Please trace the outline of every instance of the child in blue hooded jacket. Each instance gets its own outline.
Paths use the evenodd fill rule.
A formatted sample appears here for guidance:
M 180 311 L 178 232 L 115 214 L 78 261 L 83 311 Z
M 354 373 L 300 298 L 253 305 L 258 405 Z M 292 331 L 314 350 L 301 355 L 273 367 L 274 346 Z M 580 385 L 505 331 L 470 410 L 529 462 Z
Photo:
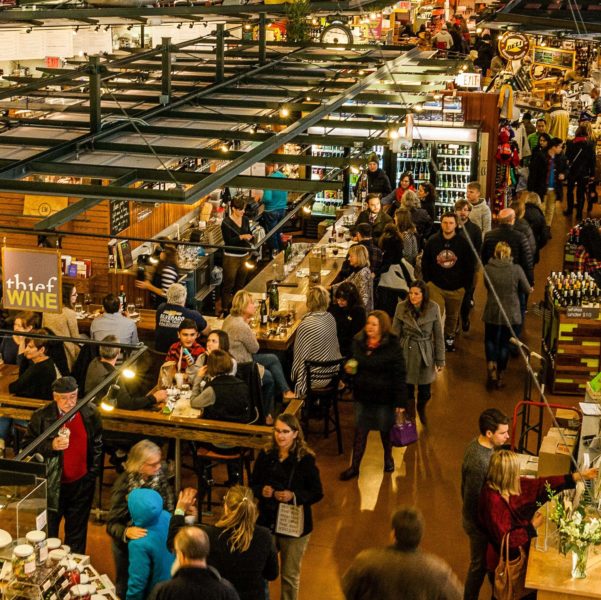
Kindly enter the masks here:
M 166 545 L 171 514 L 163 509 L 163 500 L 160 494 L 154 490 L 145 488 L 139 488 L 131 491 L 128 497 L 128 507 L 134 526 L 145 529 L 148 533 L 142 538 L 128 541 L 129 562 L 129 573 L 126 600 L 143 600 L 148 597 L 154 586 L 158 583 L 170 579 L 170 572 L 174 559 L 173 554 L 167 550 Z

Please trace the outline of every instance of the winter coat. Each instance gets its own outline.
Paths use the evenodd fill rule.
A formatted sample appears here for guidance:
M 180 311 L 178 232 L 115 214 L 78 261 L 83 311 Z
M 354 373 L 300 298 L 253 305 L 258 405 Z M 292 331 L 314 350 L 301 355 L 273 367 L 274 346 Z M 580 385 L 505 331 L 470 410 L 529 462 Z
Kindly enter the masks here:
M 547 151 L 533 152 L 530 164 L 527 186 L 528 191 L 535 191 L 543 201 L 548 190 L 549 178 L 551 168 L 555 169 L 555 165 L 552 161 Z
M 540 207 L 535 204 L 529 203 L 525 203 L 525 209 L 524 218 L 529 224 L 532 230 L 536 244 L 536 250 L 533 259 L 536 265 L 540 259 L 540 251 L 547 243 L 549 239 L 549 232 L 543 212 Z
M 429 600 L 461 600 L 463 593 L 462 586 L 448 564 L 442 558 L 420 551 L 404 551 L 394 546 L 386 548 L 370 548 L 359 553 L 342 579 L 342 587 L 346 600 Z
M 595 176 L 595 147 L 594 142 L 584 137 L 579 137 L 571 140 L 566 143 L 566 157 L 569 167 L 569 179 L 577 181 Z
M 155 399 L 152 395 L 134 397 L 129 393 L 127 382 L 123 377 L 117 381 L 118 387 L 116 398 L 117 408 L 128 410 L 136 410 L 148 408 L 155 404 Z M 115 366 L 96 357 L 91 362 L 88 368 L 85 380 L 85 388 L 87 394 L 116 370 Z M 95 400 L 98 403 L 102 397 L 106 394 L 107 390 L 103 389 L 97 396 Z
M 354 226 L 364 223 L 371 224 L 372 228 L 372 238 L 377 242 L 383 232 L 386 225 L 392 222 L 392 217 L 382 210 L 379 211 L 373 223 L 370 223 L 370 211 L 367 209 L 360 213 Z
M 87 435 L 87 473 L 85 477 L 95 479 L 99 472 L 102 453 L 102 422 L 98 411 L 93 405 L 89 404 L 81 408 L 80 412 Z M 52 450 L 52 441 L 59 434 L 55 432 L 52 437 L 48 438 L 37 448 L 37 452 L 43 456 L 47 466 L 47 504 L 49 510 L 57 511 L 59 506 L 63 458 L 63 452 Z M 59 419 L 59 411 L 55 402 L 51 402 L 46 406 L 37 410 L 32 414 L 23 443 L 25 447 Z
M 351 356 L 351 349 L 354 336 L 360 332 L 365 325 L 366 319 L 366 313 L 365 308 L 361 305 L 356 305 L 351 308 L 346 307 L 344 308 L 340 307 L 336 304 L 332 304 L 328 310 L 333 315 L 336 322 L 336 328 L 340 352 L 342 356 L 347 357 Z
M 130 540 L 128 544 L 129 560 L 129 573 L 126 600 L 145 600 L 156 584 L 170 579 L 171 575 L 170 571 L 175 557 L 166 547 L 169 527 L 170 515 L 167 511 L 163 510 L 163 500 L 159 493 L 154 490 L 139 488 L 131 491 L 128 497 L 128 507 L 134 526 L 146 529 L 148 534 L 143 538 Z
M 278 555 L 271 532 L 263 526 L 256 525 L 249 548 L 243 552 L 231 549 L 230 541 L 232 534 L 232 530 L 210 525 L 200 525 L 209 538 L 210 553 L 206 563 L 215 569 L 233 585 L 240 596 L 240 600 L 265 600 L 265 593 L 264 580 L 273 581 L 278 577 L 279 572 Z M 174 539 L 177 534 L 185 525 L 185 515 L 173 515 L 170 522 L 167 548 L 172 548 Z
M 302 506 L 304 514 L 304 524 L 303 537 L 313 530 L 313 525 L 311 505 L 320 501 L 323 497 L 323 490 L 319 472 L 313 455 L 307 453 L 298 461 L 295 454 L 291 453 L 284 461 L 279 461 L 278 450 L 264 450 L 259 453 L 253 469 L 251 479 L 251 484 L 255 497 L 259 499 L 259 517 L 257 523 L 269 529 L 273 532 L 275 527 L 279 503 L 274 497 L 265 498 L 262 493 L 263 486 L 269 485 L 276 490 L 289 490 L 294 493 L 297 505 Z
M 405 408 L 407 403 L 407 392 L 405 382 L 405 365 L 398 338 L 394 333 L 383 338 L 380 345 L 374 350 L 369 353 L 366 344 L 366 336 L 364 332 L 360 332 L 353 341 L 353 358 L 358 361 L 357 372 L 354 377 L 353 388 L 355 401 L 368 405 L 387 405 L 391 407 Z
M 439 306 L 431 300 L 416 319 L 411 303 L 407 299 L 397 305 L 393 320 L 392 329 L 399 338 L 405 364 L 406 374 L 406 382 L 414 385 L 429 384 L 433 382 L 436 376 L 435 367 L 443 367 L 445 363 L 445 356 L 444 339 Z
M 485 267 L 486 274 L 488 275 L 506 313 L 512 325 L 520 324 L 522 320 L 518 291 L 526 294 L 530 293 L 530 286 L 522 268 L 511 261 L 496 258 L 492 258 Z M 482 319 L 485 323 L 500 325 L 506 324 L 502 317 L 498 304 L 489 289 Z M 487 290 L 489 287 L 488 282 L 486 282 Z
M 507 224 L 502 224 L 485 235 L 482 247 L 481 254 L 483 264 L 485 265 L 491 260 L 494 255 L 497 243 L 504 242 L 510 246 L 513 260 L 514 263 L 521 266 L 530 283 L 534 284 L 534 275 L 533 268 L 534 264 L 530 246 L 525 235 L 516 229 L 513 225 Z
M 489 206 L 484 198 L 480 198 L 478 202 L 471 205 L 471 210 L 469 216 L 469 220 L 477 225 L 480 229 L 483 235 L 490 231 L 491 227 L 491 212 Z
M 163 508 L 168 511 L 172 511 L 175 506 L 174 492 L 162 469 L 158 475 L 148 480 L 144 479 L 141 475 L 137 476 L 127 471 L 121 474 L 113 484 L 109 514 L 107 520 L 107 532 L 113 539 L 113 543 L 122 544 L 122 548 L 125 552 L 125 529 L 132 525 L 132 519 L 128 508 L 127 497 L 133 489 L 148 487 L 159 492 L 163 500 Z
M 149 600 L 240 600 L 238 595 L 231 583 L 222 577 L 214 568 L 209 566 L 205 568 L 195 567 L 180 567 L 170 581 L 163 582 L 155 587 L 149 596 Z
M 367 170 L 368 188 L 368 193 L 380 194 L 382 196 L 389 194 L 393 190 L 388 176 L 380 167 L 373 172 Z
M 533 257 L 536 252 L 536 242 L 531 226 L 525 218 L 516 218 L 514 225 L 514 229 L 523 233 L 527 240 Z

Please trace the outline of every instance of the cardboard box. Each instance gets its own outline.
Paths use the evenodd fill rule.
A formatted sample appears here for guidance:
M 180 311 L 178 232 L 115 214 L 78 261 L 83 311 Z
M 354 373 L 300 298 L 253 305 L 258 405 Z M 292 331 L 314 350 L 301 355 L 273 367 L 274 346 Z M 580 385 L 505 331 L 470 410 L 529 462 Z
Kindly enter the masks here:
M 519 460 L 520 466 L 520 476 L 524 477 L 533 478 L 537 477 L 538 469 L 538 465 L 539 457 L 526 454 L 517 454 Z
M 571 468 L 571 459 L 576 443 L 576 436 L 567 436 L 563 441 L 556 432 L 556 435 L 548 435 L 543 439 L 539 453 L 538 472 L 538 477 L 542 477 L 550 475 L 561 475 L 569 473 Z
M 568 409 L 557 408 L 555 413 L 555 417 L 558 424 L 561 428 L 565 428 L 573 430 L 580 430 L 580 416 L 572 410 Z

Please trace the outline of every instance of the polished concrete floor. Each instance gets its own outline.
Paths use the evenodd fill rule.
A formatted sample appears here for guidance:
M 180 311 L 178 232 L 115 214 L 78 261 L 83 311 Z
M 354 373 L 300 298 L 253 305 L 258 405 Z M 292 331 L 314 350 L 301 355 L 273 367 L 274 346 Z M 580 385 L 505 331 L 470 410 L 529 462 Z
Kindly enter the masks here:
M 481 314 L 485 297 L 484 286 L 479 281 L 471 331 L 457 340 L 458 351 L 447 356 L 447 366 L 433 387 L 433 397 L 428 407 L 429 427 L 421 431 L 419 442 L 407 449 L 395 449 L 396 471 L 391 474 L 383 473 L 382 450 L 377 432 L 371 436 L 358 480 L 342 483 L 337 476 L 348 464 L 352 434 L 352 407 L 350 403 L 341 405 L 346 453 L 338 456 L 334 437 L 325 440 L 318 434 L 310 436 L 309 441 L 317 453 L 325 494 L 324 499 L 314 507 L 315 528 L 303 563 L 300 600 L 339 600 L 343 598 L 339 583 L 340 578 L 356 554 L 363 548 L 388 544 L 390 514 L 402 504 L 414 504 L 423 511 L 427 523 L 423 548 L 441 556 L 450 564 L 460 579 L 464 579 L 468 558 L 468 543 L 461 526 L 460 470 L 464 448 L 477 433 L 477 419 L 482 410 L 493 406 L 511 414 L 517 401 L 523 398 L 525 371 L 520 359 L 512 358 L 506 378 L 507 386 L 503 391 L 487 392 L 484 386 L 486 377 Z M 551 270 L 561 270 L 565 236 L 569 223 L 558 209 L 553 226 L 553 238 L 544 251 L 536 272 L 535 291 L 529 302 L 534 303 L 542 299 L 546 276 Z M 109 540 L 102 526 L 91 523 L 88 548 L 94 565 L 102 572 L 113 573 Z M 534 351 L 540 349 L 542 318 L 532 305 L 526 318 L 525 340 Z M 553 397 L 553 401 L 569 404 L 577 402 L 575 397 Z M 277 598 L 278 583 L 272 585 L 272 597 Z M 480 597 L 490 598 L 486 583 Z

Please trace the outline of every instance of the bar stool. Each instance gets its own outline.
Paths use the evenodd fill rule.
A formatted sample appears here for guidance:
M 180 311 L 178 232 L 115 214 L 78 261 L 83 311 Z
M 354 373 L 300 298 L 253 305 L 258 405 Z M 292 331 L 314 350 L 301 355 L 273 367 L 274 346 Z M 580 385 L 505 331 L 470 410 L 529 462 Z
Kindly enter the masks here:
M 329 361 L 305 361 L 305 367 L 307 382 L 307 393 L 302 412 L 301 419 L 306 437 L 310 433 L 309 426 L 309 419 L 323 419 L 323 434 L 326 439 L 330 433 L 335 432 L 337 436 L 337 443 L 339 455 L 343 453 L 343 446 L 341 433 L 338 403 L 340 392 L 339 386 L 342 366 L 346 360 L 343 358 Z M 318 383 L 326 383 L 318 388 L 314 385 Z
M 196 469 L 198 485 L 197 503 L 198 511 L 198 520 L 202 523 L 203 503 L 206 494 L 206 512 L 210 514 L 213 505 L 212 496 L 213 487 L 223 487 L 228 488 L 237 483 L 231 480 L 229 475 L 231 467 L 237 467 L 237 471 L 244 480 L 244 473 L 246 469 L 247 478 L 250 482 L 252 461 L 255 457 L 252 449 L 239 447 L 231 448 L 233 453 L 229 454 L 216 448 L 199 447 L 196 452 Z M 213 469 L 220 465 L 226 465 L 228 469 L 228 480 L 218 482 L 213 477 Z

